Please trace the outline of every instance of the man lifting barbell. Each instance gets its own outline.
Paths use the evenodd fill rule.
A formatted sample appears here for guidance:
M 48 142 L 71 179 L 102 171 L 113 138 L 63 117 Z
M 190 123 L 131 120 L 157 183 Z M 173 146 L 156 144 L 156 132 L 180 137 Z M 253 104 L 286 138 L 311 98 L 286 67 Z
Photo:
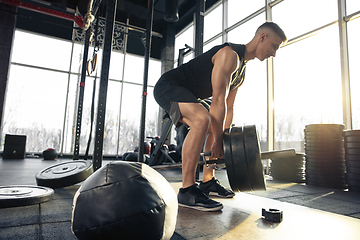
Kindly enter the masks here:
M 245 77 L 246 63 L 250 60 L 257 58 L 261 61 L 270 57 L 274 57 L 281 44 L 287 41 L 286 35 L 278 25 L 272 22 L 266 22 L 258 28 L 252 40 L 245 45 L 240 44 L 226 43 L 216 46 L 188 62 L 174 69 L 163 74 L 154 88 L 154 96 L 159 105 L 169 114 L 175 126 L 179 127 L 182 124 L 186 124 L 190 129 L 184 141 L 182 151 L 182 187 L 179 191 L 178 196 L 179 205 L 203 211 L 217 211 L 223 208 L 222 204 L 209 198 L 209 194 L 213 193 L 223 197 L 234 197 L 234 192 L 223 187 L 214 176 L 214 168 L 204 168 L 202 182 L 198 186 L 195 181 L 196 168 L 203 145 L 205 151 L 211 151 L 211 158 L 224 158 L 223 143 L 223 131 L 231 126 L 233 118 L 233 106 L 238 87 L 242 85 Z M 209 112 L 199 103 L 199 99 L 205 99 L 213 97 Z

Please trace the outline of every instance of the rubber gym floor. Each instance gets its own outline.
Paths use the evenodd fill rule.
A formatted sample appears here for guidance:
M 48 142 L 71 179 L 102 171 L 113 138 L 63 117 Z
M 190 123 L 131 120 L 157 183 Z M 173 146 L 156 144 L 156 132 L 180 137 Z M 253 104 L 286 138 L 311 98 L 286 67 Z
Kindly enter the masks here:
M 267 191 L 246 193 L 236 193 L 235 197 L 231 199 L 213 198 L 223 203 L 224 207 L 222 211 L 216 212 L 202 212 L 180 207 L 178 213 L 176 227 L 172 240 L 191 239 L 289 239 L 360 239 L 360 193 L 350 192 L 346 190 L 334 189 L 307 185 L 302 183 L 279 182 L 270 180 L 267 176 Z M 6 208 L 0 208 L 0 239 L 78 239 L 71 233 L 71 215 L 73 196 L 81 183 L 70 186 L 56 189 L 52 200 L 38 204 L 25 206 Z M 61 162 L 70 161 L 70 159 L 60 159 L 48 161 L 38 158 L 27 158 L 23 160 L 0 160 L 0 186 L 21 185 L 36 185 L 35 175 L 44 168 Z M 176 192 L 181 186 L 181 169 L 169 169 L 159 171 L 170 183 Z M 262 216 L 262 208 L 267 209 L 277 209 L 283 212 L 283 220 L 279 223 L 267 222 Z M 224 186 L 229 187 L 225 169 L 216 171 L 216 176 Z M 103 160 L 102 165 L 110 162 Z

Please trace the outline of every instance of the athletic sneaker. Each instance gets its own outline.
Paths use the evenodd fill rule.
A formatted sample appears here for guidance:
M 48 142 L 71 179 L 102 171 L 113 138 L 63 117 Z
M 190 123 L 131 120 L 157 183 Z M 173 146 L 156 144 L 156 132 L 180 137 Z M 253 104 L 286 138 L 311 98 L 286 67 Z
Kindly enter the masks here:
M 228 189 L 221 185 L 218 179 L 215 179 L 214 176 L 210 181 L 203 183 L 202 181 L 199 186 L 199 189 L 206 193 L 207 195 L 211 195 L 226 198 L 231 198 L 235 196 L 235 193 L 229 189 Z
M 219 202 L 210 199 L 205 193 L 200 190 L 197 184 L 195 184 L 187 188 L 180 188 L 179 191 L 178 196 L 178 200 L 179 206 L 186 207 L 202 211 L 218 211 L 222 209 L 223 205 Z

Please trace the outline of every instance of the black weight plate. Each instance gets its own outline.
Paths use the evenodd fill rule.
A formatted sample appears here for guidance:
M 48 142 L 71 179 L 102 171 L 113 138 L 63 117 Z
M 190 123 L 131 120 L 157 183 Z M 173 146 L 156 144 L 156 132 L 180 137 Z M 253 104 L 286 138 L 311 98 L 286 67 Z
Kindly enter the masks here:
M 356 187 L 360 187 L 360 181 L 349 179 L 347 179 L 347 183 L 349 186 Z
M 330 158 L 330 161 L 327 161 L 327 159 L 308 159 L 305 164 L 305 165 L 317 167 L 329 167 L 327 166 L 334 167 L 344 167 L 345 165 L 345 161 L 346 160 L 342 159 L 340 161 L 337 159 L 331 160 Z
M 15 185 L 11 186 L 0 186 L 0 208 L 23 206 L 41 203 L 52 199 L 54 194 L 54 190 L 50 188 L 46 187 L 39 186 L 23 185 Z
M 345 165 L 345 161 L 344 159 L 334 158 L 336 159 L 326 158 L 308 158 L 306 162 L 306 164 L 311 163 L 325 164 L 334 165 Z
M 345 160 L 350 161 L 360 161 L 360 155 L 345 154 Z
M 283 163 L 279 164 L 281 163 L 273 163 L 273 161 L 270 165 L 275 168 L 280 169 L 299 169 L 304 167 L 304 163 L 293 163 L 289 164 Z
M 346 167 L 350 167 L 351 169 L 351 167 L 360 168 L 360 160 L 358 161 L 354 161 L 346 160 L 345 163 Z
M 305 170 L 305 175 L 310 178 L 325 179 L 344 179 L 345 177 L 345 172 L 336 173 L 326 172 L 307 171 L 306 172 Z
M 251 174 L 248 169 L 244 144 L 244 140 L 242 127 L 232 127 L 230 133 L 230 138 L 232 153 L 232 163 L 234 168 L 235 174 L 235 178 L 239 191 L 245 192 L 246 191 L 253 191 L 252 187 L 250 174 Z
M 270 167 L 273 169 L 288 171 L 296 170 L 300 170 L 305 169 L 305 165 L 303 164 L 295 166 L 294 164 L 294 166 L 284 165 L 279 165 L 273 164 L 271 163 Z
M 270 175 L 273 179 L 274 180 L 279 180 L 293 182 L 298 182 L 303 181 L 305 180 L 305 176 L 303 175 L 295 175 L 291 176 L 287 175 Z
M 305 177 L 308 179 L 317 180 L 321 181 L 326 180 L 331 182 L 332 181 L 345 180 L 345 174 L 340 175 L 342 176 L 337 175 L 327 174 L 322 174 L 318 173 L 314 174 L 310 174 L 306 172 Z
M 345 149 L 345 154 L 354 155 L 360 155 L 360 149 Z
M 325 173 L 328 172 L 328 173 L 332 172 L 336 173 L 337 172 L 344 172 L 346 168 L 345 165 L 340 167 L 324 166 L 326 167 L 315 167 L 310 165 L 306 165 L 305 167 L 306 171 L 317 171 Z
M 345 142 L 344 145 L 345 149 L 360 149 L 360 142 Z
M 311 140 L 309 141 L 320 142 L 330 142 L 332 141 L 336 142 L 343 141 L 343 137 L 341 133 L 334 133 L 330 134 L 316 133 L 312 132 L 310 133 L 305 133 L 305 135 L 304 137 L 306 141 Z
M 279 174 L 281 173 L 270 172 L 270 175 L 274 177 L 304 177 L 305 175 L 304 173 L 300 174 L 299 173 L 297 174 L 283 173 Z
M 347 173 L 357 174 L 360 175 L 360 168 L 351 167 L 347 167 L 346 170 Z
M 271 170 L 270 173 L 271 176 L 290 176 L 288 177 L 292 176 L 290 177 L 297 176 L 305 176 L 305 172 L 279 172 Z
M 344 136 L 344 141 L 349 142 L 360 142 L 360 136 Z
M 327 136 L 329 135 L 325 135 L 313 134 L 308 133 L 306 134 L 305 135 L 305 141 L 308 142 L 317 142 L 321 143 L 332 142 L 341 142 L 345 139 L 339 134 L 333 135 Z
M 346 183 L 340 182 L 342 183 L 333 183 L 333 184 L 321 182 L 316 182 L 305 180 L 305 183 L 308 185 L 316 186 L 321 187 L 330 188 L 341 189 L 345 189 L 346 187 Z
M 343 132 L 343 135 L 346 136 L 353 136 L 360 137 L 360 130 L 347 130 Z
M 231 145 L 230 133 L 231 129 L 225 129 L 224 133 L 223 134 L 223 140 L 224 154 L 226 169 L 229 182 L 230 185 L 233 191 L 237 192 L 240 191 L 238 187 L 235 175 L 236 174 L 235 172 L 236 170 L 233 163 L 232 159 L 233 155 Z M 243 172 L 245 171 L 242 169 L 246 169 L 246 167 L 245 167 L 239 170 Z
M 345 183 L 345 177 L 338 177 L 320 176 L 314 176 L 306 174 L 305 177 L 307 180 L 308 181 L 326 183 L 332 184 Z
M 353 180 L 360 181 L 360 174 L 346 173 L 346 178 L 350 180 Z
M 93 165 L 91 161 L 81 160 L 74 160 L 76 161 L 71 161 L 53 165 L 40 171 L 36 176 L 37 185 L 49 187 L 54 188 L 59 188 L 73 185 L 82 181 L 88 178 L 93 172 Z
M 345 126 L 344 124 L 325 124 L 319 123 L 321 124 L 310 124 L 305 126 L 305 129 L 323 129 L 334 128 L 342 130 L 346 127 Z
M 360 193 L 360 187 L 356 187 L 348 186 L 349 190 L 349 191 L 354 192 Z
M 341 163 L 339 164 L 335 163 L 328 163 L 324 162 L 319 164 L 320 163 L 312 162 L 308 162 L 305 164 L 305 168 L 308 169 L 317 170 L 315 169 L 324 170 L 341 169 L 345 169 L 345 164 Z
M 309 150 L 313 150 L 313 147 L 316 150 L 325 150 L 340 149 L 344 150 L 344 143 L 342 142 L 334 142 L 324 143 L 320 143 L 314 142 L 316 143 L 306 143 L 304 144 L 304 148 Z
M 281 172 L 300 172 L 304 171 L 305 167 L 297 168 L 291 168 L 283 167 L 271 166 L 270 168 L 274 170 L 274 171 Z
M 258 133 L 255 125 L 245 125 L 243 128 L 244 142 L 246 159 L 248 167 L 249 175 L 252 188 L 254 191 L 261 190 L 266 190 L 265 181 L 261 156 L 260 144 L 258 138 Z
M 315 154 L 317 155 L 311 154 L 307 154 L 306 157 L 306 161 L 313 161 L 311 160 L 320 161 L 338 162 L 344 162 L 345 160 L 345 154 L 339 155 L 327 155 Z
M 307 147 L 306 146 L 305 151 L 309 155 L 316 155 L 314 154 L 320 155 L 331 156 L 335 155 L 336 156 L 342 156 L 345 152 L 344 153 L 344 148 L 339 148 L 327 149 L 322 149 L 311 147 Z
M 341 151 L 335 151 L 329 150 L 328 152 L 324 151 L 319 151 L 305 150 L 306 154 L 306 156 L 340 156 L 340 157 L 344 156 L 344 152 L 343 150 Z

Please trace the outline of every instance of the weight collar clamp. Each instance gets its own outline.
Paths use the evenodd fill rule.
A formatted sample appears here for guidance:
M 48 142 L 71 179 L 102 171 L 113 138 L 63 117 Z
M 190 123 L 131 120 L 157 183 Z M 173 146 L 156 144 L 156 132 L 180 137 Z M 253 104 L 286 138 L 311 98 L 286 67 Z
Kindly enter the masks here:
M 267 221 L 271 222 L 275 222 L 280 223 L 283 219 L 283 211 L 281 211 L 277 209 L 273 209 L 265 210 L 267 209 L 262 209 L 262 215 L 265 219 Z

